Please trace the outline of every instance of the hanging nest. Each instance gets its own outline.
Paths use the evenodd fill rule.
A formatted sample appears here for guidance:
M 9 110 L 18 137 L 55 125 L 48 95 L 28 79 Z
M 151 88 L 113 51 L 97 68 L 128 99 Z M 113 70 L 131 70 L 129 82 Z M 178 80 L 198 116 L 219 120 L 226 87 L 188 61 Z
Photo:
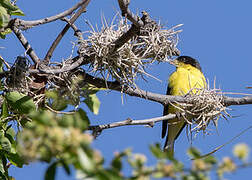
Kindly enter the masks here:
M 140 28 L 139 33 L 121 46 L 118 49 L 114 50 L 116 40 L 124 34 L 131 28 L 127 21 L 117 14 L 110 25 L 103 17 L 103 25 L 101 30 L 95 29 L 90 24 L 91 30 L 87 32 L 87 39 L 80 41 L 79 51 L 80 55 L 92 57 L 90 64 L 90 71 L 94 72 L 95 75 L 101 77 L 106 80 L 110 78 L 118 81 L 123 85 L 128 85 L 135 88 L 135 80 L 137 76 L 145 77 L 143 75 L 152 76 L 145 71 L 146 66 L 155 62 L 167 62 L 172 56 L 180 54 L 176 47 L 178 40 L 178 34 L 182 30 L 175 30 L 182 25 L 180 25 L 170 28 L 163 27 L 161 24 L 149 19 L 146 21 L 144 26 Z

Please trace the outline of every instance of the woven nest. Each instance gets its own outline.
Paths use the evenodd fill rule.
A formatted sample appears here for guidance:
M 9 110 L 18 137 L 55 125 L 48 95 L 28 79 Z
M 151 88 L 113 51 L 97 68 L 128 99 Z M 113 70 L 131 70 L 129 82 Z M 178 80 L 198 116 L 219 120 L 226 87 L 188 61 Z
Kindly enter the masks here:
M 218 124 L 218 120 L 221 118 L 226 119 L 231 116 L 227 113 L 228 108 L 223 105 L 223 95 L 221 91 L 222 90 L 217 89 L 201 88 L 193 88 L 185 96 L 187 100 L 187 103 L 181 103 L 171 104 L 174 106 L 179 109 L 182 113 L 183 118 L 186 122 L 188 126 L 190 133 L 196 132 L 196 134 L 202 131 L 203 133 L 207 133 L 208 128 L 207 128 L 211 123 L 217 128 Z
M 136 36 L 132 38 L 115 51 L 113 50 L 115 41 L 130 29 L 130 25 L 120 15 L 116 15 L 111 24 L 108 24 L 104 18 L 101 30 L 96 30 L 90 25 L 92 30 L 87 32 L 87 38 L 80 42 L 79 53 L 83 56 L 91 56 L 90 69 L 96 75 L 102 77 L 106 80 L 110 78 L 115 79 L 121 83 L 135 87 L 135 78 L 140 75 L 142 78 L 145 75 L 149 75 L 145 70 L 146 66 L 155 62 L 164 62 L 169 60 L 174 54 L 178 54 L 178 50 L 176 47 L 178 40 L 178 34 L 182 30 L 174 30 L 182 25 L 178 25 L 169 29 L 160 25 L 153 21 L 140 28 L 140 33 Z

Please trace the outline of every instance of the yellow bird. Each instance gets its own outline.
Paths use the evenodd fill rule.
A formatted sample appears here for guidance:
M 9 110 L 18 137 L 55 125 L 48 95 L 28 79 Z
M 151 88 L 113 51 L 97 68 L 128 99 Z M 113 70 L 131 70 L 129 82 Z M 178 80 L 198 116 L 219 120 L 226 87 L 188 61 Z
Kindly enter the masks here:
M 187 56 L 181 56 L 176 59 L 169 62 L 176 67 L 176 71 L 171 74 L 168 81 L 167 95 L 177 95 L 182 96 L 187 94 L 191 89 L 196 88 L 206 88 L 206 80 L 202 72 L 199 62 L 195 59 L 191 57 Z M 182 119 L 175 118 L 169 121 L 167 120 L 163 121 L 162 126 L 162 137 L 163 139 L 166 135 L 166 139 L 164 147 L 164 151 L 169 152 L 173 157 L 174 151 L 174 143 L 177 138 L 187 123 Z M 168 105 L 164 107 L 163 115 L 171 114 L 175 114 L 180 111 L 172 105 Z M 195 93 L 196 89 L 191 92 Z M 167 131 L 167 126 L 168 128 L 168 134 Z

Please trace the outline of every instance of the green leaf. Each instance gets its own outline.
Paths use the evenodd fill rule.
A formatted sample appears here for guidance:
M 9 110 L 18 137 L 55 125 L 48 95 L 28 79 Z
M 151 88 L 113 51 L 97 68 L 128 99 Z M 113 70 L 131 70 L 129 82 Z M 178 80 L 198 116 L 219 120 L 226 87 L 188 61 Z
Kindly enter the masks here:
M 14 11 L 18 9 L 18 7 L 13 5 L 14 4 L 11 4 L 10 0 L 1 0 L 0 3 L 0 4 L 8 10 L 10 11 Z
M 163 149 L 160 148 L 160 144 L 154 144 L 156 145 L 151 145 L 150 148 L 151 151 L 154 156 L 159 159 L 163 159 L 167 157 L 167 154 L 161 150 Z
M 36 110 L 36 107 L 31 97 L 27 96 L 25 96 L 23 97 L 17 101 L 16 102 L 17 106 L 18 106 L 21 113 L 27 114 L 32 111 Z
M 4 136 L 4 133 L 2 129 L 0 132 L 1 133 L 0 136 L 0 149 L 4 150 L 8 152 L 11 152 L 11 143 L 9 139 Z
M 20 9 L 16 9 L 18 10 L 12 11 L 11 10 L 10 15 L 22 16 L 26 16 L 25 15 Z
M 74 125 L 74 119 L 73 115 L 68 114 L 64 114 L 58 121 L 59 126 L 63 127 L 67 127 L 65 128 L 69 127 L 73 127 Z
M 46 97 L 54 99 L 57 99 L 58 97 L 57 91 L 49 90 L 51 91 L 46 91 L 45 93 Z
M 121 156 L 116 156 L 113 160 L 112 159 L 111 166 L 118 171 L 120 171 L 122 168 L 122 160 Z
M 57 164 L 58 166 L 58 162 L 55 162 L 51 164 L 46 171 L 45 176 L 45 178 L 43 179 L 48 180 L 54 180 L 55 179 Z
M 63 167 L 65 171 L 67 174 L 67 175 L 71 175 L 71 171 L 67 163 L 63 160 L 61 160 L 60 163 Z
M 67 100 L 60 96 L 57 91 L 53 90 L 49 91 L 47 91 L 46 94 L 47 97 L 50 98 L 51 102 L 52 100 L 51 108 L 57 111 L 61 111 L 66 109 L 68 104 Z
M 10 20 L 10 16 L 5 8 L 0 6 L 0 28 L 5 27 L 7 26 Z
M 2 106 L 1 116 L 1 120 L 2 120 L 8 117 L 9 116 L 7 104 L 6 100 L 4 100 Z
M 204 158 L 204 162 L 212 165 L 216 164 L 217 162 L 216 158 L 213 156 L 209 156 L 211 155 L 208 156 Z
M 29 116 L 32 120 L 44 125 L 49 126 L 55 125 L 56 124 L 55 121 L 52 121 L 53 118 L 55 118 L 54 114 L 51 112 L 46 110 L 43 110 L 39 111 L 34 111 L 29 114 Z
M 9 152 L 13 153 L 16 153 L 16 142 L 14 138 L 16 134 L 13 128 L 10 127 L 11 125 L 7 128 L 7 131 L 5 133 L 5 137 L 8 138 L 9 142 L 10 140 L 11 146 L 11 151 Z
M 85 112 L 81 109 L 78 110 L 78 111 L 73 114 L 65 114 L 58 120 L 58 124 L 63 127 L 75 127 L 81 129 L 82 131 L 87 129 L 87 128 L 89 124 L 89 120 Z
M 68 104 L 66 100 L 62 98 L 58 98 L 54 100 L 52 104 L 52 109 L 56 110 L 57 111 L 62 111 L 66 109 Z
M 8 172 L 6 172 L 7 159 L 6 158 L 4 155 L 1 155 L 0 158 L 0 176 L 1 180 L 10 180 L 7 178 L 9 177 L 5 175 L 8 174 Z
M 86 130 L 89 124 L 89 120 L 86 114 L 86 112 L 81 109 L 79 109 L 74 115 L 74 127 L 79 128 L 82 130 Z
M 3 61 L 4 61 L 2 57 L 0 55 L 0 72 L 3 72 L 3 65 L 4 67 Z M 9 29 L 9 28 L 8 27 L 8 29 Z
M 3 158 L 6 158 L 2 155 L 1 154 L 0 161 L 0 171 L 3 175 L 5 172 L 4 166 L 7 164 L 4 165 Z M 5 159 L 5 161 L 6 161 L 6 160 Z
M 83 88 L 82 86 L 82 89 L 85 93 L 89 95 L 94 94 L 96 94 L 98 91 L 103 90 L 109 90 L 105 88 L 99 88 L 91 84 L 87 83 Z
M 196 159 L 201 157 L 201 154 L 199 150 L 193 147 L 192 147 L 188 149 L 187 153 L 192 159 Z
M 95 166 L 94 162 L 87 154 L 82 148 L 78 148 L 77 152 L 78 154 L 79 163 L 80 163 L 82 169 L 87 172 L 93 172 L 95 170 Z
M 87 105 L 92 112 L 97 115 L 99 112 L 100 102 L 97 96 L 95 95 L 97 94 L 90 94 L 83 102 Z
M 12 91 L 14 92 L 8 92 L 5 97 L 8 103 L 13 109 L 22 114 L 27 114 L 32 111 L 36 110 L 36 107 L 31 97 L 25 95 L 16 91 Z
M 123 179 L 118 172 L 117 172 L 113 170 L 107 169 L 109 170 L 102 170 L 98 171 L 95 175 L 97 179 L 106 180 L 121 180 Z
M 14 165 L 20 168 L 22 168 L 24 164 L 24 159 L 17 153 L 11 153 L 7 155 L 9 161 Z

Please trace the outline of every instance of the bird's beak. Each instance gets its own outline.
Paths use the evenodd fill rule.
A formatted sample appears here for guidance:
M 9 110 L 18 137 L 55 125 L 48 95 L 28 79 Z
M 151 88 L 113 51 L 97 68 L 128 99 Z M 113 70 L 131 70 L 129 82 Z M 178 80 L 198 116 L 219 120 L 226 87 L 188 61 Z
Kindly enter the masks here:
M 172 60 L 168 61 L 171 65 L 173 65 L 177 67 L 178 66 L 178 62 L 177 59 Z

